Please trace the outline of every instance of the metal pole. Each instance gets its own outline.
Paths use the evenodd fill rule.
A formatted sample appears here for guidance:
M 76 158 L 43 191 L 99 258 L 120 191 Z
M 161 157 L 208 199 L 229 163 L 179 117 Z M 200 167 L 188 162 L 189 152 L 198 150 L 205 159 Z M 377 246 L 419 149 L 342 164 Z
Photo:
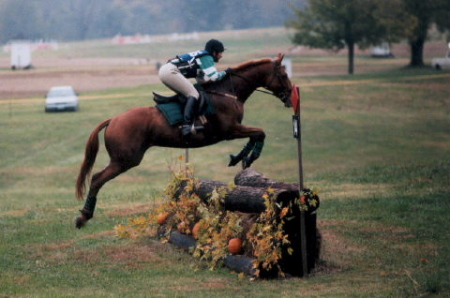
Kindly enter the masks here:
M 300 197 L 299 200 L 300 208 L 302 205 L 301 198 L 302 192 L 304 188 L 303 169 L 302 158 L 302 147 L 301 130 L 300 101 L 300 90 L 295 86 L 298 97 L 298 104 L 296 108 L 294 117 L 293 121 L 294 127 L 294 136 L 297 140 L 298 166 L 298 177 L 299 193 Z M 305 215 L 305 211 L 301 208 L 300 213 L 300 246 L 301 252 L 302 268 L 303 276 L 307 277 L 308 273 L 307 258 L 307 247 L 306 232 Z
M 305 212 L 302 208 L 300 211 L 300 241 L 301 247 L 302 267 L 303 277 L 307 277 L 308 274 L 307 257 L 306 230 L 305 217 Z M 302 153 L 301 136 L 301 132 L 300 117 L 299 118 L 299 127 L 298 150 L 298 159 L 299 187 L 299 191 L 300 197 L 304 187 L 303 176 Z M 301 201 L 300 199 L 300 204 L 304 204 Z M 297 114 L 300 116 L 300 112 Z
M 189 148 L 186 148 L 185 151 L 185 172 L 187 175 L 188 170 L 189 158 Z

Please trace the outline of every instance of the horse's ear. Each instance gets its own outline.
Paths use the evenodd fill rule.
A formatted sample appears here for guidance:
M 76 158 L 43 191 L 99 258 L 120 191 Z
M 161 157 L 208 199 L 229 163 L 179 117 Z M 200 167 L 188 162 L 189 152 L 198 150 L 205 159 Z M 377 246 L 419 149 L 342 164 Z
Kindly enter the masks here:
M 281 62 L 283 59 L 284 58 L 284 54 L 279 53 L 278 56 L 278 60 L 281 64 Z

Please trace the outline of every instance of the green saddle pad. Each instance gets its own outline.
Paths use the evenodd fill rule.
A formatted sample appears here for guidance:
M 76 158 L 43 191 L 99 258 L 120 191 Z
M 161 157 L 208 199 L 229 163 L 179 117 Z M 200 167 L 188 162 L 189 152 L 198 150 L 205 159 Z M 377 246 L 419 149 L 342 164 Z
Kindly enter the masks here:
M 172 125 L 177 125 L 182 123 L 183 121 L 183 106 L 180 104 L 176 102 L 168 102 L 170 103 L 158 104 L 156 106 L 162 113 L 165 117 L 171 126 Z M 209 115 L 214 114 L 214 109 L 212 104 L 209 99 L 207 99 L 205 104 L 207 105 L 203 108 L 203 112 L 200 112 L 201 115 Z
M 161 104 L 157 104 L 156 106 L 162 113 L 165 117 L 171 126 L 172 125 L 176 125 L 182 123 L 183 119 L 183 115 L 182 106 L 178 103 L 174 102 L 170 102 L 170 103 Z

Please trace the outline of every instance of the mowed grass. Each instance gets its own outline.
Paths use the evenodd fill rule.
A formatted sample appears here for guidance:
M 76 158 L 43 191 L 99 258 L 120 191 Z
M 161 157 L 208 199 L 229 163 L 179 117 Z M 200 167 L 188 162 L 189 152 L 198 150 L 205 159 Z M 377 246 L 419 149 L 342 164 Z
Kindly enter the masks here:
M 82 94 L 80 113 L 44 113 L 42 100 L 0 102 L 0 281 L 0 296 L 66 297 L 77 296 L 90 297 L 115 296 L 136 297 L 168 296 L 172 297 L 241 296 L 289 297 L 298 296 L 416 296 L 429 294 L 450 295 L 450 242 L 448 230 L 450 219 L 450 107 L 450 73 L 427 70 L 410 70 L 397 68 L 386 71 L 348 76 L 295 77 L 293 81 L 301 87 L 303 152 L 305 185 L 320 188 L 321 206 L 318 212 L 319 228 L 323 237 L 321 260 L 316 272 L 306 279 L 266 280 L 253 281 L 242 279 L 226 269 L 211 271 L 185 253 L 156 239 L 120 240 L 114 236 L 114 226 L 149 210 L 161 201 L 163 191 L 171 177 L 171 170 L 180 166 L 179 156 L 185 154 L 183 149 L 150 148 L 141 165 L 110 182 L 100 191 L 96 217 L 82 230 L 75 229 L 73 220 L 84 203 L 74 200 L 74 185 L 88 135 L 98 123 L 131 107 L 153 105 L 150 96 L 152 90 L 164 90 L 161 85 Z M 255 92 L 246 105 L 245 124 L 264 128 L 267 134 L 266 144 L 261 157 L 252 167 L 274 180 L 297 182 L 297 150 L 291 127 L 292 110 L 284 108 L 279 99 Z M 190 151 L 191 165 L 200 178 L 231 182 L 239 169 L 226 167 L 229 154 L 236 154 L 243 146 L 246 140 L 236 140 Z M 296 67 L 323 67 L 318 58 L 295 59 Z M 94 170 L 100 170 L 109 160 L 102 146 Z M 345 66 L 345 57 L 325 58 L 326 63 Z

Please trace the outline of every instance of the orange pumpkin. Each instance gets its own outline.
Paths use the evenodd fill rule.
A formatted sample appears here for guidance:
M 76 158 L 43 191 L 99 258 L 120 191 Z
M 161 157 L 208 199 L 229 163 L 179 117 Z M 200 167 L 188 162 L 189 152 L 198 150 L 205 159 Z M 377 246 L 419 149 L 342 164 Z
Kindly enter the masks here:
M 232 238 L 231 240 L 230 238 L 228 245 L 228 249 L 231 254 L 240 254 L 242 250 L 242 240 L 239 238 Z
M 300 199 L 300 200 L 302 204 L 306 204 L 306 198 L 303 194 Z
M 198 239 L 198 233 L 201 226 L 200 222 L 197 222 L 194 226 L 192 230 L 192 234 L 195 239 Z
M 169 213 L 167 212 L 163 212 L 165 213 L 160 213 L 157 218 L 157 223 L 160 225 L 164 224 L 169 215 Z

